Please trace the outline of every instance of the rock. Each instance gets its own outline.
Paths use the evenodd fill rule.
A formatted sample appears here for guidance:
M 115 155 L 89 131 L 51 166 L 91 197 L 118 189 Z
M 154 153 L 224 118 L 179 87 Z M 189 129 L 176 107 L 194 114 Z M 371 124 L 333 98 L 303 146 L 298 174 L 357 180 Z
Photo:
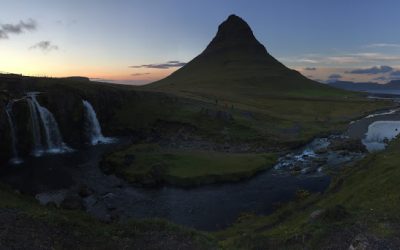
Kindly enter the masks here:
M 367 151 L 365 147 L 359 139 L 343 138 L 337 138 L 339 139 L 332 140 L 328 148 L 329 150 L 336 151 L 342 151 L 361 152 L 367 152 Z
M 370 245 L 367 237 L 361 234 L 359 234 L 353 239 L 351 244 L 348 249 L 351 250 L 367 250 L 369 246 Z
M 85 208 L 84 207 L 83 205 L 83 201 L 81 197 L 77 195 L 69 195 L 62 201 L 61 206 L 62 208 L 70 210 L 81 209 Z
M 316 163 L 316 165 L 322 165 L 327 163 L 327 158 L 322 157 L 316 158 L 312 161 Z
M 328 152 L 328 148 L 318 148 L 320 149 L 316 149 L 315 152 L 317 154 L 326 154 Z
M 83 198 L 85 198 L 93 194 L 93 192 L 90 188 L 85 185 L 84 185 L 80 187 L 79 192 L 79 196 Z
M 298 172 L 302 170 L 302 167 L 299 165 L 294 165 L 292 169 L 292 171 L 294 171 Z
M 98 200 L 96 196 L 95 195 L 91 195 L 87 197 L 82 201 L 84 202 L 84 206 L 88 209 L 89 207 L 89 209 L 93 207 L 97 204 Z
M 313 220 L 315 220 L 319 218 L 324 211 L 323 209 L 319 209 L 314 211 L 310 214 L 310 219 Z
M 60 207 L 63 201 L 66 199 L 68 190 L 60 190 L 58 191 L 48 192 L 40 193 L 35 195 L 35 199 L 38 200 L 41 205 L 47 205 L 51 203 L 55 204 L 58 207 Z

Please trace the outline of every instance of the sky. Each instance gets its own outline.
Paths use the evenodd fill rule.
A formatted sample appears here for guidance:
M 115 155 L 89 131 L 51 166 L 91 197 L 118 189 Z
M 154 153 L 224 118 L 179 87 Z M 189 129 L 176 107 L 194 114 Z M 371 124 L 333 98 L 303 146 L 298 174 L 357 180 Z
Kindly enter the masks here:
M 289 67 L 297 70 L 309 78 L 323 82 L 340 80 L 359 81 L 373 81 L 384 83 L 394 79 L 400 79 L 400 33 L 398 29 L 400 22 L 400 0 L 337 0 L 333 1 L 313 0 L 204 0 L 84 0 L 2 0 L 0 4 L 0 72 L 20 73 L 25 75 L 58 77 L 67 76 L 85 76 L 98 80 L 131 84 L 142 84 L 158 80 L 168 75 L 202 52 L 216 33 L 219 24 L 231 14 L 236 14 L 248 22 L 258 40 L 265 45 L 269 53 Z

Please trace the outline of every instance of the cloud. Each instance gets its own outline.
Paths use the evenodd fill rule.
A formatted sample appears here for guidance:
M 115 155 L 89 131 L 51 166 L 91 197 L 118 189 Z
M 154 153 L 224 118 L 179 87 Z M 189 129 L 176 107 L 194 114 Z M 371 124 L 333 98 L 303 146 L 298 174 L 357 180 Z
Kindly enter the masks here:
M 379 81 L 386 81 L 390 79 L 391 78 L 388 78 L 384 76 L 380 76 L 380 77 L 373 78 L 372 80 Z
M 147 75 L 151 74 L 147 72 L 145 73 L 134 73 L 130 75 L 132 76 L 140 76 Z
M 342 78 L 343 77 L 339 74 L 334 73 L 334 74 L 329 75 L 328 78 L 326 82 L 330 83 L 335 82 Z
M 297 60 L 298 62 L 305 63 L 315 64 L 319 62 L 318 61 L 314 59 L 305 58 L 301 58 Z
M 397 70 L 390 73 L 390 79 L 392 80 L 396 80 L 400 79 L 400 70 Z
M 394 76 L 400 76 L 400 70 L 398 70 L 391 72 L 391 74 L 389 75 Z
M 400 44 L 388 43 L 376 43 L 372 44 L 369 44 L 363 47 L 370 48 L 400 48 Z
M 58 50 L 59 48 L 58 46 L 51 43 L 51 41 L 41 41 L 37 43 L 30 47 L 30 49 L 38 49 L 43 51 L 44 52 L 49 52 L 53 50 Z
M 328 76 L 328 79 L 332 80 L 335 79 L 340 79 L 343 77 L 339 74 L 332 74 Z
M 21 34 L 27 31 L 33 31 L 37 29 L 37 25 L 36 21 L 32 19 L 27 19 L 29 20 L 23 21 L 21 20 L 19 23 L 15 24 L 5 23 L 7 24 L 0 24 L 0 39 L 8 39 L 10 34 L 16 35 Z
M 169 62 L 158 64 L 147 64 L 131 66 L 128 67 L 135 68 L 143 68 L 160 69 L 166 69 L 180 67 L 184 66 L 186 64 L 185 62 L 175 61 L 167 61 Z
M 373 66 L 375 67 L 360 69 L 355 69 L 350 71 L 346 71 L 345 73 L 352 74 L 378 74 L 392 72 L 393 70 L 393 68 L 389 66 Z
M 69 27 L 70 26 L 77 24 L 77 20 L 76 19 L 73 19 L 69 20 L 56 20 L 56 24 L 58 25 L 65 26 Z
M 400 55 L 384 53 L 367 52 L 365 53 L 347 53 L 336 55 L 327 55 L 319 54 L 305 55 L 297 57 L 287 58 L 281 58 L 281 60 L 289 63 L 302 64 L 316 64 L 326 66 L 340 65 L 365 64 L 365 65 L 372 64 L 400 63 Z
M 137 85 L 143 85 L 148 83 L 152 81 L 150 80 L 141 80 L 123 79 L 119 80 L 104 78 L 90 78 L 91 81 L 102 82 L 118 84 Z
M 307 67 L 305 68 L 304 69 L 304 70 L 313 71 L 317 70 L 316 69 L 315 67 Z

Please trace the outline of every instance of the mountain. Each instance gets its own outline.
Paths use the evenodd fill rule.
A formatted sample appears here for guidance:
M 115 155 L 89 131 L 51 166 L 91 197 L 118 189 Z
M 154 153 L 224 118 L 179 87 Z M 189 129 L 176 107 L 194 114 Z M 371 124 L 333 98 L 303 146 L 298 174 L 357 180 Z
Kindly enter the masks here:
M 361 82 L 343 81 L 335 81 L 327 84 L 329 85 L 336 88 L 354 91 L 364 91 L 381 89 L 382 87 L 382 85 L 374 82 Z
M 400 80 L 393 80 L 389 82 L 385 85 L 384 86 L 388 88 L 395 89 L 400 89 Z
M 242 19 L 235 15 L 230 15 L 219 27 L 216 35 L 203 52 L 181 68 L 164 79 L 146 86 L 145 88 L 194 96 L 222 98 L 226 100 L 243 102 L 246 98 L 251 99 L 265 98 L 273 96 L 302 97 L 341 96 L 347 93 L 306 78 L 298 72 L 288 68 L 270 55 L 266 49 L 255 37 L 249 25 Z

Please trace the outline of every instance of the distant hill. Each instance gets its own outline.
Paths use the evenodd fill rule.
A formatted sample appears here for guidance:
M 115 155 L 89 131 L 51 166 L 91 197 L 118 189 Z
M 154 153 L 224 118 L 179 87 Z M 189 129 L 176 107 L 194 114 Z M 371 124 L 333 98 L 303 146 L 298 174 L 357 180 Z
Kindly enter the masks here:
M 245 101 L 248 97 L 252 100 L 274 96 L 285 97 L 322 97 L 343 96 L 349 93 L 335 89 L 323 84 L 310 80 L 294 70 L 288 68 L 270 55 L 263 45 L 257 40 L 248 24 L 242 19 L 236 15 L 232 15 L 219 26 L 217 34 L 203 52 L 181 68 L 166 78 L 146 86 L 145 88 L 162 91 L 206 97 L 224 98 L 228 100 Z
M 378 91 L 386 91 L 390 92 L 392 90 L 400 90 L 400 80 L 393 80 L 385 84 L 381 84 L 373 82 L 360 82 L 342 81 L 338 81 L 330 83 L 329 84 L 330 86 L 341 89 L 355 91 L 371 92 Z
M 361 82 L 343 81 L 335 81 L 327 84 L 333 87 L 347 90 L 358 91 L 366 91 L 370 90 L 381 89 L 382 88 L 381 84 L 380 84 L 373 82 Z

